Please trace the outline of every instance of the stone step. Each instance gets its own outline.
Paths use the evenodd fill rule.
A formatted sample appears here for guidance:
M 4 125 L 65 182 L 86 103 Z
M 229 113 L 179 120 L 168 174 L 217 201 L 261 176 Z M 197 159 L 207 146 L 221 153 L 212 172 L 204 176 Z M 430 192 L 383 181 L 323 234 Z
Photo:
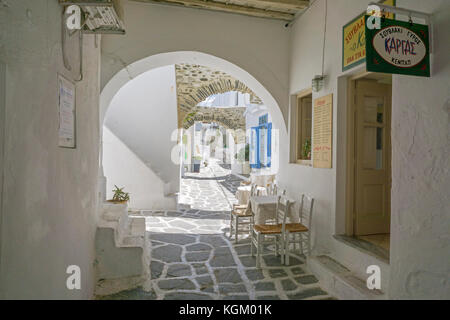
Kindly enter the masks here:
M 119 219 L 123 214 L 127 212 L 127 204 L 116 204 L 108 202 L 104 202 L 102 208 L 102 212 L 101 216 L 104 220 L 109 221 L 119 221 Z
M 99 281 L 96 286 L 96 295 L 109 294 L 136 286 L 144 281 L 145 267 L 143 263 L 143 248 L 138 246 L 128 247 L 118 247 L 115 240 L 115 230 L 108 228 L 102 228 L 98 227 L 96 234 L 96 276 Z
M 145 238 L 145 216 L 141 216 L 141 212 L 128 212 L 127 205 L 121 205 L 105 203 L 102 209 L 102 214 L 98 225 L 96 237 L 96 245 L 97 275 L 98 279 L 103 279 L 96 286 L 96 295 L 110 294 L 126 289 L 130 289 L 144 282 L 147 278 L 149 259 L 147 256 L 148 248 L 148 242 Z
M 332 295 L 339 299 L 346 300 L 382 300 L 387 299 L 386 294 L 379 290 L 371 290 L 367 288 L 366 281 L 356 276 L 346 267 L 326 254 L 318 256 L 313 256 L 308 258 L 307 261 L 308 268 L 312 271 L 321 282 L 326 290 Z

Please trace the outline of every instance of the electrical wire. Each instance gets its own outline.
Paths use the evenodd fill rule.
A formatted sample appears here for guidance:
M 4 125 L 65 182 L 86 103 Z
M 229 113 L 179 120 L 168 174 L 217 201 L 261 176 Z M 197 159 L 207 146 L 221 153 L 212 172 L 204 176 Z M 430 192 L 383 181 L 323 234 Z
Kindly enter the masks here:
M 323 44 L 322 59 L 322 71 L 321 76 L 325 75 L 324 74 L 325 53 L 326 41 L 327 23 L 328 0 L 325 0 L 325 11 L 324 28 Z
M 69 71 L 72 71 L 72 66 L 71 66 L 67 57 L 66 50 L 67 38 L 65 20 L 66 22 L 65 15 L 65 8 L 63 9 L 62 18 L 62 31 L 61 29 L 62 36 L 61 41 L 62 39 L 62 45 L 61 43 L 62 51 L 63 63 L 65 68 Z M 81 29 L 71 33 L 69 31 L 69 37 L 71 37 L 76 33 L 78 32 L 79 36 L 79 74 L 78 78 L 74 79 L 75 82 L 79 82 L 83 80 L 83 33 Z M 81 27 L 84 27 L 84 23 L 83 26 Z

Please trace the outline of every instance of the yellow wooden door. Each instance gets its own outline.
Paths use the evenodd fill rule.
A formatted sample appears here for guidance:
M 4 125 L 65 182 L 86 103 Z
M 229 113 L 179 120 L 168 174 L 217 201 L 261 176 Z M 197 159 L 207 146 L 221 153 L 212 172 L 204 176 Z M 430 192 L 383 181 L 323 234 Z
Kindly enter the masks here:
M 358 80 L 356 84 L 356 93 L 355 106 L 356 110 L 355 139 L 355 190 L 354 235 L 382 234 L 390 232 L 390 209 L 391 175 L 391 102 L 392 89 L 391 85 L 377 83 L 376 81 Z

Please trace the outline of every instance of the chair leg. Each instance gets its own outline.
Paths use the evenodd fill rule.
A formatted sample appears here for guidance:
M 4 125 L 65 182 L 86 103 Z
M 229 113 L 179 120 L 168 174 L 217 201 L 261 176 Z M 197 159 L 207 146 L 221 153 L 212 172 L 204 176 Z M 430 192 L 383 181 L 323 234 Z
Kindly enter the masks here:
M 300 253 L 302 256 L 304 252 L 303 249 L 303 244 L 304 244 L 303 242 L 304 238 L 303 240 L 303 236 L 300 232 L 299 235 L 300 239 L 299 237 L 300 245 Z
M 257 236 L 257 248 L 256 267 L 259 268 L 261 267 L 261 262 L 260 262 L 262 247 L 262 237 L 261 233 L 258 233 Z
M 254 244 L 254 233 L 253 228 L 251 228 L 250 233 L 250 240 L 251 254 L 252 258 L 254 256 L 254 252 L 253 248 Z
M 230 232 L 229 236 L 230 240 L 232 239 L 233 229 L 233 216 L 231 213 L 230 218 Z
M 307 249 L 308 247 L 307 251 L 308 249 L 307 255 L 310 256 L 311 252 L 311 248 L 310 235 L 311 237 L 310 231 L 308 231 L 307 236 Z
M 290 247 L 289 249 L 290 242 L 289 244 L 290 238 L 289 231 L 286 231 L 285 248 L 285 259 L 286 265 L 289 265 Z
M 235 218 L 235 243 L 238 243 L 238 239 L 239 223 L 239 218 L 237 215 Z
M 275 239 L 275 255 L 278 256 L 278 236 L 275 236 L 274 241 Z

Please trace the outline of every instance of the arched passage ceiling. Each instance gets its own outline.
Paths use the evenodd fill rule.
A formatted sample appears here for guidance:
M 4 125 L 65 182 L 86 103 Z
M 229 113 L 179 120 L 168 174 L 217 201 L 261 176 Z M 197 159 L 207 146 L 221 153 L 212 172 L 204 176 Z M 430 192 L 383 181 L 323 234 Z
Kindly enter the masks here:
M 231 117 L 226 126 L 233 129 L 241 128 L 245 128 L 245 120 L 243 120 L 243 112 L 239 111 L 242 115 L 240 118 L 236 112 L 226 111 L 230 108 L 203 108 L 197 107 L 197 104 L 203 101 L 212 95 L 233 91 L 237 91 L 243 93 L 249 93 L 251 102 L 257 104 L 262 104 L 261 100 L 256 96 L 254 92 L 243 83 L 224 72 L 216 70 L 203 66 L 191 64 L 177 64 L 175 67 L 177 87 L 178 113 L 178 128 L 191 126 L 184 120 L 192 121 L 192 118 L 201 114 L 211 115 L 212 112 L 216 119 L 225 119 Z M 204 109 L 214 109 L 210 111 Z M 241 122 L 244 121 L 243 127 Z

